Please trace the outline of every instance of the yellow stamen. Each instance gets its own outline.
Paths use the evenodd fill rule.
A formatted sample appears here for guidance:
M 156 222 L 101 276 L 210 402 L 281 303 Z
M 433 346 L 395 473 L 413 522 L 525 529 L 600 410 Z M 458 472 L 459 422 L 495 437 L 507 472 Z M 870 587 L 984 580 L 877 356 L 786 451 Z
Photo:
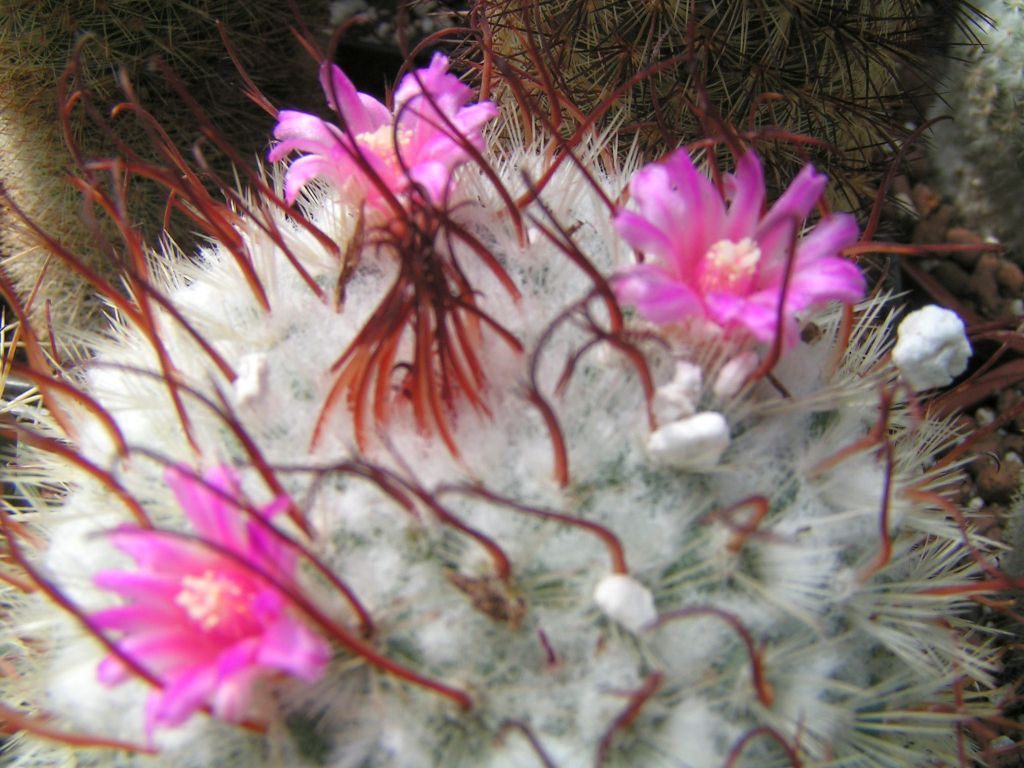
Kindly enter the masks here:
M 190 619 L 196 622 L 203 631 L 210 631 L 223 622 L 246 611 L 243 589 L 237 584 L 223 576 L 207 570 L 200 576 L 185 576 L 182 580 L 182 587 L 175 599 L 175 603 L 184 608 Z

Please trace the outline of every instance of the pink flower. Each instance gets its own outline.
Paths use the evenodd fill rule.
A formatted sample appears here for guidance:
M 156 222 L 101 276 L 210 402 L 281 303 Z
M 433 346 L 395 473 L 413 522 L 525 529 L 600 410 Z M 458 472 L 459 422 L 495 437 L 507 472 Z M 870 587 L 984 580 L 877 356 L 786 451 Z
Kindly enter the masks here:
M 404 77 L 394 94 L 395 114 L 373 97 L 356 91 L 352 83 L 336 65 L 322 66 L 320 80 L 330 106 L 341 118 L 347 131 L 303 112 L 281 110 L 273 136 L 280 141 L 269 153 L 269 160 L 275 163 L 293 151 L 308 153 L 291 163 L 285 178 L 285 199 L 292 204 L 303 187 L 316 177 L 324 177 L 354 199 L 364 199 L 371 208 L 386 209 L 387 201 L 381 185 L 400 197 L 415 183 L 432 203 L 441 203 L 447 192 L 454 169 L 470 159 L 464 147 L 467 142 L 480 151 L 485 147 L 480 128 L 497 114 L 497 108 L 488 101 L 466 106 L 472 95 L 471 89 L 447 72 L 448 58 L 436 52 L 429 66 Z M 369 175 L 358 160 L 360 155 L 374 171 Z
M 122 595 L 129 603 L 97 612 L 91 618 L 98 628 L 122 633 L 116 645 L 126 655 L 160 679 L 164 687 L 153 692 L 147 705 L 146 728 L 151 737 L 156 726 L 176 726 L 207 704 L 216 716 L 236 723 L 245 717 L 254 684 L 260 679 L 280 672 L 313 681 L 322 673 L 331 654 L 328 644 L 292 615 L 289 599 L 270 580 L 292 588 L 296 564 L 295 553 L 230 501 L 240 495 L 238 476 L 228 466 L 210 469 L 203 483 L 176 469 L 167 470 L 166 480 L 197 533 L 197 538 L 127 526 L 110 533 L 113 543 L 136 561 L 138 570 L 101 572 L 94 578 L 97 585 Z M 100 679 L 107 684 L 118 684 L 129 676 L 129 669 L 113 655 L 100 664 Z M 280 499 L 260 511 L 267 520 L 287 506 L 287 499 Z
M 640 212 L 620 211 L 615 218 L 616 231 L 634 248 L 655 257 L 655 261 L 637 265 L 618 275 L 613 284 L 621 301 L 636 306 L 642 316 L 655 323 L 663 324 L 701 316 L 724 328 L 742 327 L 760 342 L 774 339 L 784 287 L 785 297 L 782 309 L 784 342 L 791 346 L 797 339 L 796 313 L 831 300 L 855 302 L 864 296 L 865 280 L 857 266 L 837 253 L 858 240 L 858 228 L 853 216 L 839 213 L 826 216 L 796 243 L 788 285 L 783 285 L 794 233 L 799 231 L 824 190 L 827 179 L 808 164 L 769 210 L 762 214 L 765 198 L 763 171 L 758 156 L 749 151 L 739 159 L 737 172 L 725 178 L 725 200 L 711 181 L 697 171 L 686 151 L 678 150 L 662 164 L 651 164 L 634 174 L 629 190 Z

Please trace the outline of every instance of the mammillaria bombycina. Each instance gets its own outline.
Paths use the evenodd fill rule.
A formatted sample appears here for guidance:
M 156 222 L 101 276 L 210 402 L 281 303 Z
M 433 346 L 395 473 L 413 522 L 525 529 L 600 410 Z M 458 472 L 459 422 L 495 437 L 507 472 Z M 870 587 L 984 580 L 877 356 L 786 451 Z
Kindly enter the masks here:
M 9 470 L 19 501 L 4 518 L 5 666 L 0 682 L 15 765 L 46 765 L 75 749 L 118 750 L 117 764 L 395 766 L 966 766 L 975 750 L 967 726 L 996 712 L 998 649 L 970 617 L 971 600 L 1009 585 L 948 495 L 957 478 L 951 424 L 911 406 L 889 354 L 895 310 L 884 297 L 861 298 L 864 279 L 838 252 L 858 236 L 848 216 L 827 217 L 799 236 L 825 181 L 808 168 L 767 212 L 754 152 L 738 153 L 736 176 L 718 189 L 682 153 L 640 170 L 618 164 L 596 140 L 485 146 L 478 132 L 489 107 L 462 121 L 469 97 L 434 58 L 396 112 L 367 101 L 335 73 L 326 88 L 349 127 L 335 130 L 283 112 L 272 157 L 313 152 L 275 169 L 277 186 L 234 195 L 232 208 L 204 207 L 211 243 L 192 259 L 169 250 L 156 268 L 139 249 L 126 276 L 132 299 L 107 292 L 116 309 L 108 337 L 91 338 L 79 360 L 55 360 L 17 302 L 27 363 L 17 365 L 40 393 L 3 403 L 22 445 Z M 231 641 L 275 637 L 267 658 L 244 648 L 240 689 L 225 689 L 227 675 L 175 700 L 177 665 L 128 647 L 148 629 L 165 632 L 168 614 L 212 631 L 242 600 L 272 609 L 238 615 Z M 123 550 L 150 576 L 174 580 L 167 611 L 106 575 Z M 427 173 L 374 152 L 414 146 L 405 129 L 445 135 Z M 98 671 L 120 647 L 125 683 L 105 686 Z M 116 623 L 107 586 L 129 597 L 132 628 Z M 181 562 L 155 564 L 132 540 L 181 552 Z M 151 734 L 147 742 L 146 700 L 161 702 Z M 637 212 L 615 205 L 630 180 Z M 635 248 L 661 260 L 637 267 Z

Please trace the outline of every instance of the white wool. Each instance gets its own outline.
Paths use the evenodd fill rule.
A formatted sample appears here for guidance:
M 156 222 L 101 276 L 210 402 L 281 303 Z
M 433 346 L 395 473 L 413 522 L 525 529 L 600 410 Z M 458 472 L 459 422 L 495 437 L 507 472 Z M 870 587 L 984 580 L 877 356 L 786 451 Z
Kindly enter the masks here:
M 736 395 L 747 381 L 760 363 L 758 356 L 755 352 L 748 350 L 737 355 L 728 360 L 720 369 L 713 386 L 713 391 L 716 396 L 722 399 L 727 399 Z
M 699 366 L 687 361 L 677 361 L 672 380 L 656 389 L 654 403 L 655 413 L 660 424 L 692 415 L 696 412 L 700 398 L 703 380 L 703 372 Z

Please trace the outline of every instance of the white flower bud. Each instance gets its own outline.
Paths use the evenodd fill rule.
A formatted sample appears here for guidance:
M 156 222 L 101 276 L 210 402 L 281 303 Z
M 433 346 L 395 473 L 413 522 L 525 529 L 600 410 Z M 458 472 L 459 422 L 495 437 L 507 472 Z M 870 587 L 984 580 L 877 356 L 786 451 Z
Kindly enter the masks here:
M 261 395 L 264 390 L 268 367 L 268 363 L 266 355 L 262 353 L 250 353 L 241 358 L 238 366 L 237 377 L 234 383 L 234 391 L 236 402 L 241 406 L 246 406 L 255 402 Z
M 645 586 L 627 574 L 612 574 L 602 578 L 594 590 L 594 600 L 605 614 L 634 633 L 654 621 L 657 617 L 653 596 Z
M 672 422 L 652 432 L 647 441 L 648 453 L 656 463 L 690 469 L 706 469 L 716 466 L 730 442 L 730 431 L 727 421 L 720 413 L 708 411 Z
M 654 400 L 654 409 L 659 422 L 669 421 L 694 414 L 699 400 L 703 377 L 701 367 L 689 362 L 681 361 L 676 363 L 674 376 L 671 381 L 657 388 Z
M 760 363 L 758 356 L 752 351 L 746 351 L 729 360 L 721 368 L 713 386 L 713 391 L 716 396 L 722 399 L 727 399 L 737 394 Z
M 911 313 L 900 323 L 897 332 L 897 341 L 892 353 L 892 359 L 910 386 L 918 391 L 947 385 L 965 370 L 972 351 L 966 336 L 964 323 L 956 313 L 934 305 L 930 305 Z

